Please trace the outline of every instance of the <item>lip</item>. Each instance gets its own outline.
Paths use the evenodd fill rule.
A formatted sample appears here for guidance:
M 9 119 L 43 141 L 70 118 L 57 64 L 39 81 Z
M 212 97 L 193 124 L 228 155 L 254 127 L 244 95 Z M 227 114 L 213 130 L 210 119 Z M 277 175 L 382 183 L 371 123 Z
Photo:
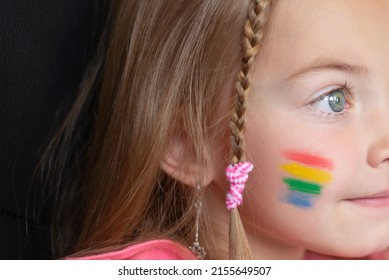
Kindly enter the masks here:
M 369 207 L 373 207 L 377 208 L 384 207 L 389 207 L 389 190 L 385 190 L 385 191 L 380 192 L 370 195 L 362 196 L 349 199 L 346 199 L 346 201 L 362 206 Z

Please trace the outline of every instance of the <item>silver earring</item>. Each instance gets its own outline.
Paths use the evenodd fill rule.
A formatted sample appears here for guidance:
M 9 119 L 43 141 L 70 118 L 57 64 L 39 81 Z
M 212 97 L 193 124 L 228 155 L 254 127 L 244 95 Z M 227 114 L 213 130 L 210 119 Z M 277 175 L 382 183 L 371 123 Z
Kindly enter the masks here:
M 202 209 L 201 194 L 201 188 L 199 184 L 196 188 L 196 194 L 197 196 L 196 201 L 194 205 L 196 209 L 195 231 L 195 239 L 193 245 L 194 246 L 189 247 L 192 252 L 197 255 L 197 258 L 201 260 L 205 258 L 206 253 L 204 247 L 200 246 L 199 239 L 199 221 L 201 214 Z

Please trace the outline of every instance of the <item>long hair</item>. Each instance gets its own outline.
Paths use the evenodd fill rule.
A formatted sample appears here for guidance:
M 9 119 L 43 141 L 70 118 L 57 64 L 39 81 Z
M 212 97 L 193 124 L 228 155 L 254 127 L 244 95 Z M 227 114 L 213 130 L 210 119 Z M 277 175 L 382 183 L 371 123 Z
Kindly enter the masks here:
M 218 135 L 211 135 L 209 128 L 216 122 L 215 109 L 221 97 L 221 89 L 239 76 L 237 90 L 231 87 L 230 94 L 232 109 L 233 163 L 244 159 L 244 143 L 243 139 L 246 98 L 250 83 L 249 74 L 254 56 L 258 52 L 266 19 L 269 0 L 258 1 L 214 0 L 163 0 L 153 1 L 115 0 L 111 2 L 108 22 L 96 57 L 82 84 L 80 93 L 63 125 L 53 139 L 44 158 L 42 172 L 49 187 L 57 191 L 56 225 L 53 240 L 59 257 L 77 252 L 109 250 L 128 243 L 164 236 L 187 245 L 193 243 L 195 216 L 195 188 L 184 185 L 165 174 L 160 168 L 160 163 L 173 137 L 186 137 L 189 151 L 182 158 L 192 157 L 198 162 L 204 162 L 203 146 Z M 232 231 L 231 258 L 250 258 L 244 233 L 237 214 L 233 210 Z M 200 228 L 200 235 L 208 250 L 208 258 L 221 258 L 204 223 Z M 236 94 L 237 100 L 234 107 L 232 100 Z

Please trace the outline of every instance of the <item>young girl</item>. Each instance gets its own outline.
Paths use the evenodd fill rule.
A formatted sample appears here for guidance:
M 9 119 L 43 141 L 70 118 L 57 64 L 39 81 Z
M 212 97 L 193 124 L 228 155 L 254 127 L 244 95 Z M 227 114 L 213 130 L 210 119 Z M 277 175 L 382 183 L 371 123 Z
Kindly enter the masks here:
M 344 258 L 359 258 L 371 254 L 377 255 L 389 247 L 389 51 L 389 2 L 385 0 L 241 0 L 163 0 L 153 1 L 117 0 L 111 2 L 111 16 L 100 51 L 69 116 L 51 145 L 46 160 L 49 182 L 59 188 L 58 227 L 55 241 L 60 257 L 146 259 L 164 258 L 249 259 L 307 259 L 307 251 Z

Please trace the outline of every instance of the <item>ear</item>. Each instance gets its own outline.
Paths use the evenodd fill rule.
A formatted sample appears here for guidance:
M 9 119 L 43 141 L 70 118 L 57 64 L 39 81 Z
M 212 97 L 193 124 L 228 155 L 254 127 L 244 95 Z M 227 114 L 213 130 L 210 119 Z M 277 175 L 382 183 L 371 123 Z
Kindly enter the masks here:
M 205 153 L 205 164 L 197 159 L 188 149 L 189 146 L 187 140 L 183 138 L 174 138 L 169 144 L 165 154 L 160 164 L 161 169 L 168 175 L 178 181 L 186 185 L 194 187 L 198 185 L 205 186 L 209 185 L 215 177 L 215 173 L 210 166 L 209 153 Z

